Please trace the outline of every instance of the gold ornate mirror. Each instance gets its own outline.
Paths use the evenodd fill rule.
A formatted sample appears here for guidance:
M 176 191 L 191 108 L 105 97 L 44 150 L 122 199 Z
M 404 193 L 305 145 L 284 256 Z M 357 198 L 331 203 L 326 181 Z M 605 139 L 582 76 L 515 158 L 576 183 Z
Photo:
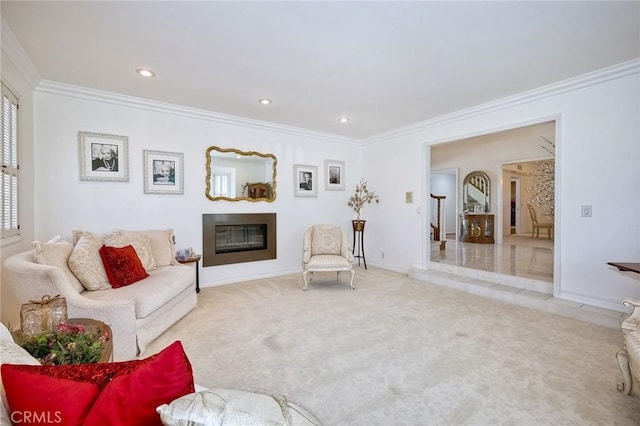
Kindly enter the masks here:
M 483 172 L 475 171 L 468 174 L 463 181 L 463 210 L 467 213 L 486 213 L 490 211 L 490 194 L 491 186 L 489 176 Z
M 264 201 L 271 202 L 276 199 L 276 172 L 277 158 L 272 154 L 265 154 L 253 151 L 246 152 L 235 149 L 212 146 L 206 150 L 206 184 L 205 195 L 212 201 L 224 200 L 229 201 L 238 201 L 242 200 L 253 201 Z

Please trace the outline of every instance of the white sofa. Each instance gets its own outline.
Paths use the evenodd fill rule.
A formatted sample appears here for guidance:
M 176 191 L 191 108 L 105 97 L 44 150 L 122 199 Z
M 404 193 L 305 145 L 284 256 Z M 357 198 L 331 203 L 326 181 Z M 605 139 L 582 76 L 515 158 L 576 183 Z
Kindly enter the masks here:
M 11 291 L 14 299 L 20 305 L 32 300 L 40 300 L 45 295 L 66 297 L 68 318 L 90 318 L 102 321 L 111 327 L 113 338 L 113 360 L 118 361 L 134 359 L 156 338 L 197 306 L 196 281 L 195 269 L 191 266 L 178 264 L 175 260 L 175 251 L 170 240 L 173 232 L 167 231 L 139 231 L 134 234 L 151 237 L 152 254 L 158 260 L 148 259 L 155 265 L 147 271 L 149 276 L 133 284 L 117 288 L 106 287 L 98 290 L 86 290 L 68 267 L 68 260 L 72 251 L 76 250 L 78 246 L 60 239 L 44 243 L 34 243 L 35 249 L 8 257 L 4 263 L 4 291 Z M 50 249 L 52 245 L 55 250 L 49 250 L 50 257 L 43 260 L 39 248 Z

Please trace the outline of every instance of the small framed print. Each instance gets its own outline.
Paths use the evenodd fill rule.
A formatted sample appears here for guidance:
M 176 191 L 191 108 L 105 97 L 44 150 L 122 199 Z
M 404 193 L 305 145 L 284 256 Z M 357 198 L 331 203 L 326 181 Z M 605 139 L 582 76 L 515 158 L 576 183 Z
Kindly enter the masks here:
M 144 166 L 144 194 L 184 194 L 184 188 L 183 153 L 143 150 Z
M 318 171 L 317 166 L 302 165 L 296 164 L 294 166 L 294 182 L 295 196 L 300 197 L 317 197 Z
M 79 137 L 80 180 L 93 181 L 116 181 L 129 182 L 128 148 L 128 137 L 107 134 L 87 132 L 80 131 Z
M 325 160 L 325 189 L 330 190 L 345 190 L 345 164 L 343 161 L 329 160 Z

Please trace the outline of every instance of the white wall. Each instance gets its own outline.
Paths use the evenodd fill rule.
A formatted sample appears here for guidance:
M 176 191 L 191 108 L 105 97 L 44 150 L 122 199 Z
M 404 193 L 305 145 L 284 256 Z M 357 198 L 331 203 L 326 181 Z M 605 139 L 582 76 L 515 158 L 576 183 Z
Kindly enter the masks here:
M 35 176 L 35 239 L 48 239 L 56 235 L 69 236 L 74 228 L 103 233 L 115 229 L 146 229 L 171 228 L 175 230 L 178 248 L 192 247 L 199 253 L 202 248 L 202 213 L 232 213 L 277 212 L 278 255 L 276 260 L 202 268 L 200 278 L 202 287 L 301 270 L 301 245 L 303 230 L 313 223 L 338 223 L 348 232 L 353 214 L 347 205 L 348 191 L 324 191 L 324 184 L 319 184 L 318 198 L 294 197 L 293 164 L 318 165 L 320 179 L 324 176 L 323 159 L 345 160 L 346 187 L 355 186 L 361 174 L 360 146 L 346 141 L 333 141 L 300 133 L 254 128 L 164 112 L 126 106 L 52 92 L 37 90 L 35 96 L 36 129 L 35 136 L 36 157 L 34 162 Z M 277 158 L 277 199 L 273 202 L 248 202 L 210 201 L 205 196 L 205 152 L 210 145 L 274 154 Z M 79 180 L 78 131 L 97 132 L 129 136 L 130 182 L 99 182 Z M 184 153 L 185 186 L 184 195 L 152 195 L 143 193 L 143 153 L 145 149 Z
M 375 230 L 375 244 L 390 253 L 384 260 L 377 259 L 379 265 L 406 271 L 415 264 L 427 267 L 428 246 L 423 236 L 428 235 L 426 209 L 407 208 L 399 194 L 407 188 L 417 188 L 421 194 L 427 194 L 430 158 L 428 148 L 433 145 L 551 120 L 557 118 L 556 241 L 555 297 L 622 311 L 620 303 L 623 298 L 640 296 L 639 278 L 629 273 L 623 274 L 605 264 L 609 261 L 638 261 L 640 257 L 640 166 L 640 104 L 637 97 L 640 92 L 640 61 L 636 60 L 593 75 L 586 76 L 494 103 L 443 117 L 367 141 L 363 154 L 365 173 L 372 174 L 380 170 L 389 170 L 386 180 L 382 176 L 370 182 L 384 197 L 376 213 L 376 222 L 383 224 Z M 580 205 L 593 205 L 593 218 L 580 218 Z
M 144 102 L 125 102 L 116 95 L 102 97 L 76 91 L 72 95 L 59 88 L 40 90 L 31 97 L 32 70 L 15 60 L 17 47 L 8 45 L 3 27 L 2 54 L 2 79 L 21 97 L 21 211 L 22 241 L 2 248 L 2 257 L 29 248 L 32 240 L 47 239 L 57 234 L 68 236 L 74 228 L 102 232 L 113 229 L 174 228 L 180 246 L 201 250 L 201 214 L 206 213 L 276 212 L 278 216 L 278 260 L 204 268 L 200 277 L 203 286 L 299 271 L 301 234 L 309 224 L 324 222 L 338 223 L 348 230 L 354 213 L 347 207 L 347 198 L 362 176 L 379 196 L 381 202 L 366 207 L 362 217 L 368 221 L 365 245 L 368 263 L 403 272 L 415 265 L 428 267 L 428 207 L 430 146 L 557 119 L 557 181 L 555 289 L 557 297 L 619 310 L 621 298 L 640 297 L 639 277 L 621 273 L 606 265 L 607 260 L 636 261 L 640 258 L 640 119 L 638 96 L 640 92 L 640 59 L 617 67 L 425 122 L 364 141 L 364 148 L 350 140 L 239 120 L 226 122 L 210 118 L 207 113 L 184 113 L 179 107 L 159 108 Z M 278 197 L 274 203 L 210 202 L 204 195 L 204 152 L 211 145 L 274 153 L 278 158 Z M 91 131 L 129 136 L 130 183 L 88 182 L 79 180 L 77 131 Z M 185 168 L 185 195 L 145 195 L 142 188 L 142 149 L 184 152 Z M 323 159 L 346 161 L 346 191 L 326 191 L 320 183 L 318 198 L 294 197 L 293 164 L 317 165 L 321 180 L 324 176 Z M 580 218 L 580 205 L 593 205 L 593 218 Z M 405 201 L 408 190 L 414 193 L 413 203 Z

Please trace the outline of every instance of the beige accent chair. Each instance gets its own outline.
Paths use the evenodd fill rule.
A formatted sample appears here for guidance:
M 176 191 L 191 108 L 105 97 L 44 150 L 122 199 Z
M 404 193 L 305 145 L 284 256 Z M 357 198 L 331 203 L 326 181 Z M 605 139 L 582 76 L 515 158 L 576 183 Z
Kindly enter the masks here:
M 539 239 L 540 229 L 546 229 L 549 240 L 552 238 L 554 223 L 552 222 L 538 222 L 537 215 L 535 209 L 529 204 L 527 204 L 527 208 L 529 212 L 533 227 L 532 232 L 532 239 L 534 236 Z
M 307 278 L 310 273 L 312 281 L 314 272 L 336 272 L 338 282 L 340 272 L 347 271 L 350 273 L 350 288 L 355 290 L 354 281 L 353 261 L 354 257 L 352 251 L 348 244 L 346 235 L 339 226 L 327 224 L 314 225 L 306 230 L 303 239 L 303 290 L 307 291 L 309 282 Z

